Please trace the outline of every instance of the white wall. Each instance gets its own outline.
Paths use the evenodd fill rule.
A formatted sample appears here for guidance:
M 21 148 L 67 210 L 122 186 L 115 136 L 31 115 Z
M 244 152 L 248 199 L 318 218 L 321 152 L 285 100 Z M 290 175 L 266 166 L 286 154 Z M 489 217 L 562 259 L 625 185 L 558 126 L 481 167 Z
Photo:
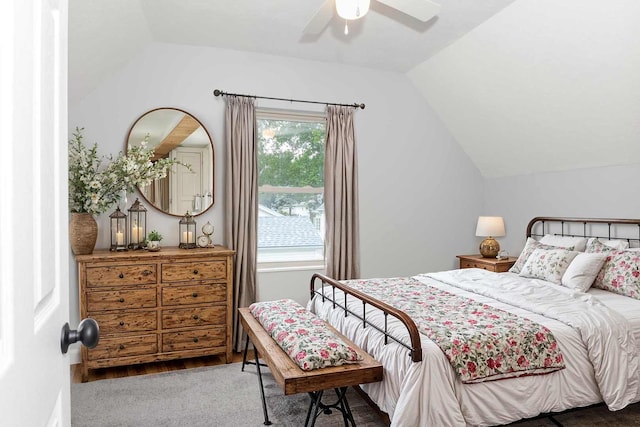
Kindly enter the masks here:
M 258 301 L 267 301 L 285 298 L 291 298 L 304 305 L 306 305 L 310 295 L 309 289 L 310 279 L 314 273 L 324 273 L 323 269 L 308 268 L 304 269 L 285 271 L 271 270 L 273 271 L 259 271 L 258 276 L 257 293 L 256 297 Z
M 478 243 L 474 237 L 475 222 L 482 206 L 482 179 L 477 170 L 405 76 L 397 73 L 212 48 L 159 44 L 153 44 L 81 101 L 69 107 L 69 128 L 84 127 L 87 142 L 97 142 L 103 153 L 116 153 L 123 149 L 129 127 L 145 111 L 159 107 L 177 107 L 190 112 L 204 124 L 214 140 L 215 160 L 215 205 L 210 211 L 195 219 L 199 225 L 209 221 L 215 226 L 214 242 L 221 245 L 226 241 L 223 233 L 225 148 L 224 143 L 224 99 L 212 96 L 213 89 L 257 95 L 336 102 L 364 102 L 367 109 L 357 111 L 355 118 L 359 161 L 362 277 L 405 275 L 456 267 L 456 254 L 474 252 Z M 290 297 L 306 302 L 310 271 L 283 273 L 260 273 L 258 280 L 258 297 L 263 300 Z M 167 216 L 149 207 L 147 227 L 159 230 L 165 237 L 163 245 L 176 245 L 178 237 L 178 218 Z M 77 303 L 76 267 L 71 264 L 71 324 L 78 320 Z M 98 218 L 99 230 L 97 248 L 108 247 L 109 241 L 107 214 Z M 310 108 L 305 104 L 298 104 L 258 101 L 259 106 Z
M 410 76 L 463 148 L 486 178 L 636 163 L 640 157 L 640 101 L 640 25 L 636 22 L 640 12 L 640 2 L 632 0 L 517 0 L 412 70 Z
M 572 171 L 525 175 L 500 179 L 486 179 L 484 192 L 485 196 L 485 208 L 490 207 L 505 218 L 506 236 L 498 239 L 502 248 L 517 256 L 524 246 L 526 226 L 531 218 L 538 216 L 589 217 L 596 218 L 639 218 L 640 200 L 637 196 L 640 192 L 640 164 L 632 165 L 582 169 Z

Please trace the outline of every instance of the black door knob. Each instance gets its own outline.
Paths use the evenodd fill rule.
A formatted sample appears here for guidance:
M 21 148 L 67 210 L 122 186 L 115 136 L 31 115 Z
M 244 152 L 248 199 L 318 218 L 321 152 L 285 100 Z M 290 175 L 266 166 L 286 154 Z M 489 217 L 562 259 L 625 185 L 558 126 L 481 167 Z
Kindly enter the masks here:
M 70 330 L 69 324 L 66 322 L 62 329 L 60 343 L 61 341 L 61 350 L 63 354 L 67 353 L 69 345 L 79 341 L 88 348 L 93 348 L 98 344 L 99 338 L 99 327 L 97 322 L 91 318 L 86 318 L 80 322 L 77 330 Z

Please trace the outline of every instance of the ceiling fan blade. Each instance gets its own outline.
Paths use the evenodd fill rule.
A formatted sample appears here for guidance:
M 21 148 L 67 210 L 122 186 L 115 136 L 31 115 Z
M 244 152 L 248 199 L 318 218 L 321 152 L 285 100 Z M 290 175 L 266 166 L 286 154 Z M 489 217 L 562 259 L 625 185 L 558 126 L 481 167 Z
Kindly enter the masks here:
M 304 28 L 303 33 L 310 35 L 315 35 L 321 33 L 332 19 L 334 15 L 334 0 L 326 0 L 321 6 L 320 8 Z
M 437 15 L 441 8 L 440 4 L 435 3 L 429 0 L 376 0 L 379 2 L 417 19 L 421 21 L 425 22 Z

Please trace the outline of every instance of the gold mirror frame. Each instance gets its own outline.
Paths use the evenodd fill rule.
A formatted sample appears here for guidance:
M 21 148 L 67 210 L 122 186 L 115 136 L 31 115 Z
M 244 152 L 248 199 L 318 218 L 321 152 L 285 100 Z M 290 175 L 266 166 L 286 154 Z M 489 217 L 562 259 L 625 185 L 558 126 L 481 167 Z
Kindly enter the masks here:
M 181 166 L 175 166 L 166 178 L 154 181 L 151 185 L 138 189 L 147 203 L 165 214 L 181 217 L 188 211 L 194 216 L 204 213 L 214 205 L 214 153 L 213 140 L 204 125 L 190 113 L 177 108 L 163 107 L 144 112 L 131 126 L 125 144 L 125 151 L 131 146 L 139 145 L 148 136 L 148 146 L 155 149 L 157 158 L 169 156 L 192 166 L 193 172 Z M 188 194 L 184 192 L 185 187 L 191 189 Z

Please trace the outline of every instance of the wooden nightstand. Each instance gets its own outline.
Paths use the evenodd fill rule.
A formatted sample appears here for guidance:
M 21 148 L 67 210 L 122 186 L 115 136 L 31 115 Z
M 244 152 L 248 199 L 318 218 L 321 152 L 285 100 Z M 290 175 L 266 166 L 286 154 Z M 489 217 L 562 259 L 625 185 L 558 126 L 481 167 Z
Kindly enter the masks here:
M 502 259 L 490 258 L 485 258 L 480 255 L 457 255 L 460 261 L 460 269 L 469 268 L 479 268 L 496 272 L 505 272 L 509 270 L 518 259 L 515 257 L 510 257 Z

